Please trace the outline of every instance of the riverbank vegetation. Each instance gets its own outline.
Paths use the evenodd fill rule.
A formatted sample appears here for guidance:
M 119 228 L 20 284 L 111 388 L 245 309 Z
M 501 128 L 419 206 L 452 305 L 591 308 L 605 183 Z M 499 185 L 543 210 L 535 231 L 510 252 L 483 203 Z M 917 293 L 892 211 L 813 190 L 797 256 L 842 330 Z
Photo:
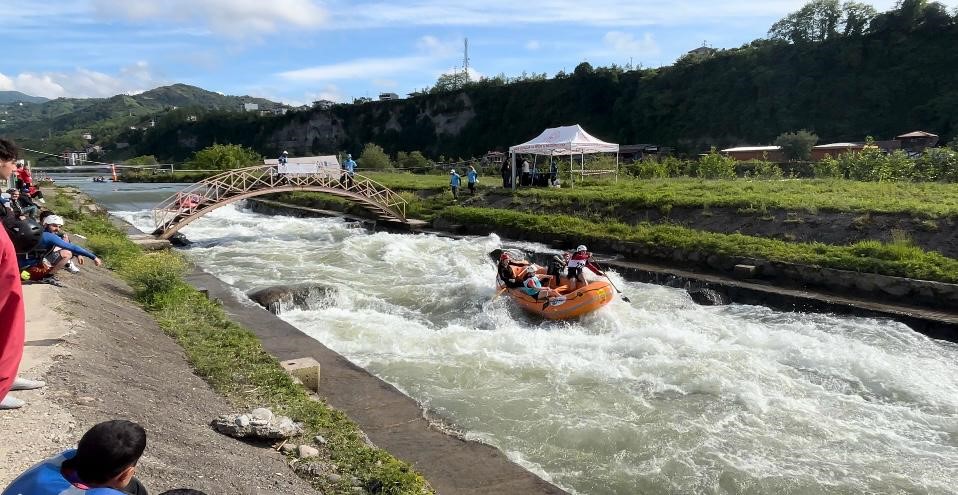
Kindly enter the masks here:
M 311 482 L 326 493 L 350 493 L 350 479 L 353 475 L 363 483 L 368 493 L 405 494 L 431 493 L 427 482 L 408 465 L 380 449 L 368 446 L 361 431 L 343 413 L 309 397 L 305 390 L 293 380 L 263 348 L 258 339 L 249 331 L 230 321 L 221 306 L 209 300 L 184 281 L 188 263 L 174 251 L 144 253 L 105 217 L 82 213 L 62 191 L 57 194 L 51 206 L 60 214 L 70 219 L 70 231 L 88 237 L 88 246 L 105 260 L 108 266 L 130 284 L 137 300 L 154 316 L 161 328 L 183 347 L 197 374 L 209 382 L 211 386 L 239 407 L 264 406 L 304 423 L 305 433 L 300 441 L 310 444 L 314 435 L 322 435 L 328 442 L 321 449 L 342 476 L 342 480 L 333 484 L 328 478 L 310 478 Z
M 598 221 L 565 215 L 542 215 L 499 209 L 460 207 L 449 207 L 438 214 L 445 220 L 456 223 L 482 224 L 500 228 L 563 236 L 579 240 L 599 239 L 641 243 L 652 247 L 674 249 L 710 254 L 812 265 L 838 269 L 952 283 L 958 282 L 958 261 L 914 246 L 907 238 L 899 238 L 890 243 L 868 240 L 845 246 L 838 246 L 819 243 L 793 243 L 738 234 L 721 234 L 698 231 L 675 225 L 655 225 L 649 224 L 629 225 L 611 220 Z

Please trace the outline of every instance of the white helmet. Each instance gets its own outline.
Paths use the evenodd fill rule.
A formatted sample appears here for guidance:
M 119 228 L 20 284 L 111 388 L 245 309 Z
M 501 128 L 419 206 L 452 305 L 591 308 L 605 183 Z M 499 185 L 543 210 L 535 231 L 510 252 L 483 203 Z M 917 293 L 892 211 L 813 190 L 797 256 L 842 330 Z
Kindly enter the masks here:
M 450 174 L 455 174 L 456 172 L 456 170 L 455 169 L 451 169 L 450 172 Z
M 528 274 L 535 274 L 536 272 L 536 267 L 533 265 L 529 265 L 525 268 L 525 272 Z
M 57 215 L 50 215 L 45 217 L 42 222 L 44 226 L 49 225 L 55 225 L 62 226 L 64 223 L 63 218 Z
M 281 153 L 284 155 L 288 155 L 288 151 L 285 150 Z
M 576 252 L 580 252 L 587 251 L 587 247 L 584 245 L 580 245 L 576 248 Z

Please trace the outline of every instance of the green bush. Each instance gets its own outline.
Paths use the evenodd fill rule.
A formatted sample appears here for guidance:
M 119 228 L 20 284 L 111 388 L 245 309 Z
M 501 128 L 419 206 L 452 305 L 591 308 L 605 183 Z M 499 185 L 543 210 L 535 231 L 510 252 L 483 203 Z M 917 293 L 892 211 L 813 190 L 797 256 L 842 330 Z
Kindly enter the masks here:
M 793 133 L 783 133 L 777 137 L 774 144 L 780 147 L 786 159 L 796 161 L 805 161 L 810 159 L 812 149 L 818 141 L 818 136 L 806 130 L 803 129 Z
M 841 177 L 843 174 L 841 165 L 838 160 L 827 154 L 824 159 L 813 163 L 813 171 L 815 179 L 828 179 Z
M 225 145 L 215 144 L 195 153 L 190 163 L 191 167 L 195 169 L 210 170 L 226 170 L 246 167 L 255 165 L 262 164 L 263 157 L 254 151 L 240 145 L 229 144 Z
M 136 258 L 127 263 L 124 269 L 137 298 L 149 307 L 155 306 L 156 302 L 154 298 L 159 295 L 168 293 L 182 283 L 181 279 L 186 271 L 186 265 L 181 256 L 168 251 L 163 251 L 143 255 Z
M 736 177 L 735 169 L 736 161 L 732 158 L 719 154 L 713 147 L 708 154 L 699 159 L 696 169 L 696 176 L 708 179 L 732 179 Z
M 364 147 L 358 160 L 358 166 L 363 170 L 380 170 L 391 169 L 392 165 L 388 155 L 384 152 L 383 148 L 373 143 L 367 143 Z

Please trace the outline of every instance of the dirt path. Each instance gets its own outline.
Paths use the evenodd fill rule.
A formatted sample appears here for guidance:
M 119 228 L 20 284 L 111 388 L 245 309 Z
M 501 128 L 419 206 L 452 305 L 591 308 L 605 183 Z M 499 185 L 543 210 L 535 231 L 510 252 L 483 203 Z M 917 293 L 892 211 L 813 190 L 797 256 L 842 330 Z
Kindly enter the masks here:
M 15 393 L 29 404 L 21 410 L 0 412 L 0 489 L 27 467 L 74 444 L 88 427 L 106 419 L 123 418 L 139 422 L 148 431 L 148 446 L 137 473 L 153 494 L 177 487 L 191 487 L 213 494 L 307 494 L 316 492 L 287 468 L 283 456 L 271 450 L 236 441 L 213 432 L 207 424 L 216 416 L 235 409 L 192 372 L 180 347 L 160 330 L 150 316 L 130 301 L 131 290 L 107 271 L 87 263 L 78 275 L 63 274 L 64 288 L 35 284 L 24 287 L 28 308 L 27 348 L 21 375 L 46 380 L 49 386 L 36 391 Z

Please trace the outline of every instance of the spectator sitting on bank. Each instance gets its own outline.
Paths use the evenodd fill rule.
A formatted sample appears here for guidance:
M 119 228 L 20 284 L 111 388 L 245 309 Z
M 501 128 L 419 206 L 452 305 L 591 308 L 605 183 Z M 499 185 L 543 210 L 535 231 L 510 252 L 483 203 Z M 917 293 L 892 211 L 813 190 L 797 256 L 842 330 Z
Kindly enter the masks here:
M 80 440 L 76 449 L 68 450 L 55 457 L 46 460 L 32 467 L 18 477 L 3 491 L 2 495 L 64 495 L 68 494 L 107 495 L 147 495 L 147 491 L 134 476 L 137 464 L 146 446 L 146 432 L 138 424 L 124 420 L 113 420 L 97 424 L 87 431 Z
M 11 196 L 9 192 L 0 193 L 0 218 L 6 218 L 13 215 L 12 207 L 10 201 Z
M 24 196 L 18 189 L 10 189 L 7 191 L 10 196 L 10 206 L 13 211 L 14 215 L 22 217 L 28 217 L 36 219 L 39 217 L 39 208 L 28 196 Z
M 25 187 L 28 187 L 32 185 L 32 177 L 30 172 L 23 163 L 17 163 L 16 167 L 15 184 L 16 189 L 21 190 Z
M 44 230 L 39 243 L 33 253 L 23 254 L 18 255 L 19 269 L 28 271 L 30 280 L 43 281 L 58 285 L 60 281 L 54 276 L 58 271 L 66 266 L 68 262 L 76 256 L 82 256 L 92 259 L 98 267 L 103 261 L 94 254 L 80 246 L 65 241 L 57 235 L 64 222 L 61 216 L 55 215 L 49 215 L 44 218 Z
M 64 241 L 68 243 L 72 243 L 71 237 L 67 232 L 63 230 L 62 225 L 50 225 L 45 221 L 49 217 L 56 217 L 62 221 L 62 217 L 56 216 L 51 210 L 44 210 L 40 215 L 39 219 L 45 230 L 53 233 L 59 237 Z M 77 256 L 75 264 L 73 259 L 70 259 L 67 263 L 64 268 L 71 273 L 77 273 L 80 271 L 76 264 L 77 263 L 83 265 L 83 258 Z M 55 251 L 61 249 L 55 247 Z

